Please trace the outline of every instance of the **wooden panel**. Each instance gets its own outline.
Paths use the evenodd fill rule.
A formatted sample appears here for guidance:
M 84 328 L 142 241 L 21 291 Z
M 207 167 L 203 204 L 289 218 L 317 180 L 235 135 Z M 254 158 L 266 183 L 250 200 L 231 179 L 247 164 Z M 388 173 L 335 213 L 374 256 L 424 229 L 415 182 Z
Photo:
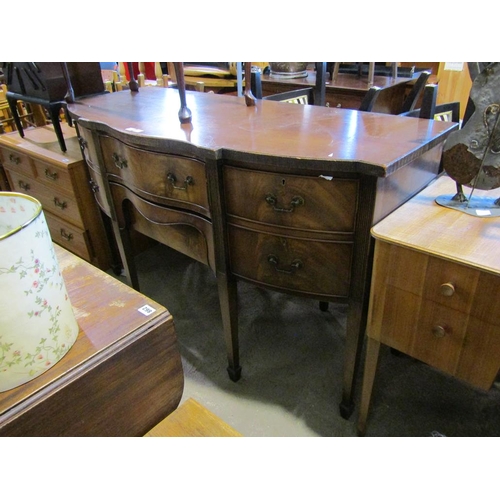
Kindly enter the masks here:
M 281 237 L 245 229 L 229 225 L 229 241 L 231 270 L 235 275 L 285 290 L 335 297 L 348 297 L 350 288 L 350 279 L 353 245 L 350 243 Z M 277 261 L 273 263 L 269 261 L 270 256 L 274 256 Z
M 440 62 L 437 75 L 438 87 L 438 91 L 437 102 L 438 104 L 456 101 L 460 101 L 460 118 L 463 119 L 472 85 L 470 73 L 466 62 L 460 63 L 452 63 Z M 457 70 L 450 70 L 450 64 L 457 65 Z
M 51 214 L 50 212 L 44 211 L 44 215 L 50 230 L 52 240 L 82 258 L 88 261 L 92 261 L 93 257 L 90 251 L 90 246 L 87 239 L 87 235 L 85 231 L 70 224 L 62 219 Z
M 208 201 L 206 172 L 204 164 L 196 160 L 173 155 L 153 153 L 128 146 L 115 139 L 103 136 L 100 140 L 102 147 L 106 171 L 112 176 L 122 180 L 131 189 L 140 195 L 161 204 L 176 202 L 186 208 L 200 212 L 206 216 L 210 213 Z
M 31 177 L 34 175 L 34 171 L 28 156 L 12 149 L 2 147 L 0 150 L 2 158 L 2 161 L 4 168 L 8 169 L 10 168 Z
M 273 174 L 225 166 L 224 173 L 225 198 L 228 213 L 238 217 L 273 225 L 319 231 L 342 232 L 354 232 L 357 212 L 358 192 L 358 181 L 345 179 L 328 179 L 317 177 Z
M 117 184 L 110 183 L 111 190 L 118 219 L 121 227 L 127 226 L 127 219 L 133 229 L 199 261 L 214 268 L 213 232 L 211 223 L 202 217 L 189 213 L 156 205 L 140 198 L 131 191 Z
M 191 398 L 188 399 L 173 412 L 146 434 L 145 437 L 241 437 L 241 434 L 226 423 L 195 400 Z

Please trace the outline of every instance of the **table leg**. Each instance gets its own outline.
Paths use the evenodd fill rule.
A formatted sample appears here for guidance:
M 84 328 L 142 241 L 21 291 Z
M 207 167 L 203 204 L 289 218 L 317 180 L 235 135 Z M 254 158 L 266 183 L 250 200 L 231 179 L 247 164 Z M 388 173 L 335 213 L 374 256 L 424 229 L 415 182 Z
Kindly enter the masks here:
M 359 436 L 364 436 L 366 431 L 366 425 L 369 408 L 371 400 L 372 391 L 378 362 L 380 346 L 380 342 L 371 338 L 367 338 L 367 346 L 362 391 L 360 406 L 360 410 L 358 419 L 357 432 Z
M 241 376 L 241 367 L 239 363 L 238 321 L 237 284 L 236 280 L 228 280 L 227 275 L 218 272 L 217 276 L 219 296 L 223 325 L 224 334 L 228 359 L 228 371 L 230 379 L 235 382 L 239 380 Z

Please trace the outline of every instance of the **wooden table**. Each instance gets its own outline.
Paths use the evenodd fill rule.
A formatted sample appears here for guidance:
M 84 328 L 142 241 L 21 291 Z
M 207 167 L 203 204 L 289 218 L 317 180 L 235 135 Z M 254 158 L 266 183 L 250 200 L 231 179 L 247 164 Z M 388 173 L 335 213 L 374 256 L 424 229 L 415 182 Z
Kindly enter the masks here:
M 57 255 L 71 302 L 81 331 L 76 342 L 65 356 L 52 368 L 37 378 L 12 390 L 0 393 L 0 436 L 142 436 L 177 407 L 182 395 L 184 380 L 172 316 L 165 308 L 63 249 L 55 245 Z
M 370 87 L 367 74 L 360 76 L 356 75 L 339 73 L 334 83 L 328 76 L 325 91 L 326 102 L 327 106 L 337 108 L 358 109 L 363 99 Z M 383 99 L 383 95 L 377 100 L 374 111 L 383 113 L 394 114 L 403 101 L 408 88 L 409 83 L 420 75 L 416 74 L 413 78 L 405 77 L 374 76 L 373 85 L 381 88 L 396 87 L 397 89 L 390 102 Z M 263 95 L 269 95 L 288 91 L 297 88 L 314 87 L 316 80 L 316 75 L 314 71 L 308 69 L 308 77 L 287 79 L 266 75 L 261 76 Z
M 441 195 L 454 195 L 456 191 L 455 182 L 447 176 L 443 176 L 371 229 L 376 242 L 367 333 L 368 337 L 364 379 L 358 426 L 358 434 L 364 434 L 381 343 L 409 355 L 483 390 L 490 389 L 500 368 L 500 243 L 500 217 L 481 218 L 439 205 L 434 200 Z M 475 191 L 474 198 L 485 197 L 500 198 L 500 189 L 492 191 Z
M 238 333 L 237 282 L 242 280 L 281 292 L 317 299 L 324 310 L 330 301 L 349 304 L 341 408 L 343 416 L 348 416 L 353 409 L 352 392 L 363 336 L 366 317 L 371 257 L 370 227 L 424 187 L 438 173 L 443 141 L 457 125 L 389 115 L 315 106 L 302 106 L 261 100 L 251 107 L 246 106 L 244 98 L 187 91 L 187 104 L 193 114 L 192 124 L 180 125 L 178 117 L 180 101 L 175 89 L 143 88 L 137 93 L 121 92 L 88 98 L 67 107 L 76 121 L 97 200 L 111 220 L 127 275 L 134 287 L 139 287 L 129 238 L 134 230 L 145 234 L 209 266 L 217 277 L 230 376 L 235 382 L 240 376 Z

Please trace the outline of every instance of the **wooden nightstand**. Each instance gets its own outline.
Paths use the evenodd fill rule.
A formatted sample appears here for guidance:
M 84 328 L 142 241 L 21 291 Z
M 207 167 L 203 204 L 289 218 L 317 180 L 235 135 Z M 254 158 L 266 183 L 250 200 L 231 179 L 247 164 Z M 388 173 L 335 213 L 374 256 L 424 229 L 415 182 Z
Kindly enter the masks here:
M 438 205 L 435 200 L 438 195 L 456 193 L 455 183 L 448 176 L 443 176 L 371 229 L 376 240 L 367 332 L 368 337 L 362 395 L 357 433 L 364 434 L 378 359 L 380 344 L 384 344 L 424 362 L 476 387 L 489 390 L 500 368 L 500 228 L 500 217 L 480 218 Z M 473 197 L 500 197 L 500 189 L 493 191 L 476 191 Z

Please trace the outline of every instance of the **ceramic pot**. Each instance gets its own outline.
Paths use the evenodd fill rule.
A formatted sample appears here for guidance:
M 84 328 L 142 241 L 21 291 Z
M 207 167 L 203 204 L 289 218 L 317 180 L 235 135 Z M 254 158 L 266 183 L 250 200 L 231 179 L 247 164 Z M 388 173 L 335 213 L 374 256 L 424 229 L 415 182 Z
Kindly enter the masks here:
M 14 388 L 33 379 L 48 370 L 64 356 L 75 342 L 78 335 L 79 329 L 65 286 L 41 204 L 35 198 L 19 193 L 0 192 L 0 392 Z
M 307 62 L 270 62 L 269 65 L 270 65 L 271 75 L 272 76 L 283 78 L 299 78 L 307 76 Z

